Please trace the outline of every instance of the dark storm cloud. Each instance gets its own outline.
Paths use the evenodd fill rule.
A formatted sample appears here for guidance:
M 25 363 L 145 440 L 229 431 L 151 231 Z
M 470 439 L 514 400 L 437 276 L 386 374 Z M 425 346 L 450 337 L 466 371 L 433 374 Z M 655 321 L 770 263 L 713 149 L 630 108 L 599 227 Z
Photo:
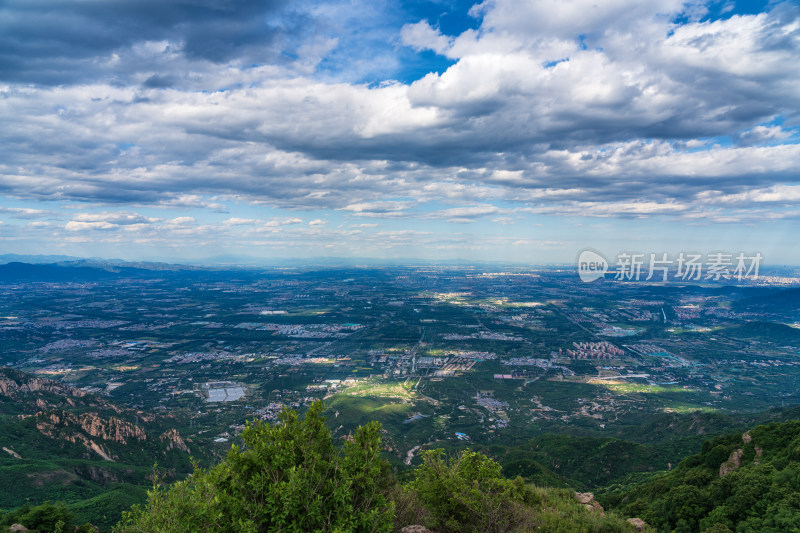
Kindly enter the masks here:
M 287 0 L 169 0 L 104 0 L 89 2 L 66 0 L 9 0 L 0 5 L 0 78 L 7 81 L 58 84 L 73 80 L 89 79 L 115 72 L 113 65 L 106 64 L 112 54 L 144 41 L 166 41 L 179 48 L 187 58 L 219 63 L 237 59 L 252 62 L 273 62 L 280 57 L 280 49 L 274 45 L 282 37 L 303 31 L 309 21 L 304 17 L 284 10 Z
M 159 75 L 155 74 L 150 77 L 143 83 L 143 87 L 148 88 L 167 88 L 172 87 L 175 83 L 175 79 L 168 75 Z

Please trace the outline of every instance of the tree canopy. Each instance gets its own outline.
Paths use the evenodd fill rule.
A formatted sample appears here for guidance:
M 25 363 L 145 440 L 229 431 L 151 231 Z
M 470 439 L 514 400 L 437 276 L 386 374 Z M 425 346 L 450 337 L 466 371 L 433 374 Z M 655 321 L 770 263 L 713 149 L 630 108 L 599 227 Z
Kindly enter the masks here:
M 235 531 L 251 533 L 271 531 L 300 532 L 322 531 L 343 532 L 380 532 L 392 530 L 393 507 L 387 496 L 391 478 L 388 462 L 380 458 L 380 423 L 372 422 L 358 428 L 340 449 L 334 446 L 322 412 L 322 402 L 315 402 L 301 419 L 295 411 L 287 409 L 281 411 L 278 424 L 249 423 L 243 433 L 244 447 L 233 446 L 224 461 L 208 470 L 197 468 L 191 478 L 168 487 L 154 486 L 144 508 L 137 507 L 125 514 L 115 531 L 129 533 L 135 532 L 174 533 L 204 531 Z

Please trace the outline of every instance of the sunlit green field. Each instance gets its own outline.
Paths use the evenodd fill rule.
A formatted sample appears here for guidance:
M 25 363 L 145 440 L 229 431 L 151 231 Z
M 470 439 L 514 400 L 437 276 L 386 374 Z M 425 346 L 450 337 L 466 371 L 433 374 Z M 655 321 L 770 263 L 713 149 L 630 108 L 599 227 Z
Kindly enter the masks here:
M 410 401 L 414 399 L 417 393 L 413 390 L 414 384 L 414 380 L 396 381 L 384 381 L 380 378 L 372 377 L 366 380 L 359 381 L 355 384 L 348 387 L 339 393 L 349 396 L 381 398 L 395 398 Z

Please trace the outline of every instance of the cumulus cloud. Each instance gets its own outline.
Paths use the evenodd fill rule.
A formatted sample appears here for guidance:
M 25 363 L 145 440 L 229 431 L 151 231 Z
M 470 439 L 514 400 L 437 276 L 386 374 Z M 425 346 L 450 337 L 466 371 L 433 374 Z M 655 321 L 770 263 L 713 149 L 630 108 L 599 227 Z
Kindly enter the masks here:
M 172 197 L 165 199 L 159 200 L 155 207 L 172 208 L 197 208 L 208 209 L 217 212 L 227 212 L 226 206 L 220 203 L 205 199 L 201 196 L 196 194 L 177 194 Z
M 30 208 L 8 207 L 0 206 L 0 214 L 8 214 L 14 218 L 23 219 L 29 219 L 49 217 L 55 215 L 52 211 Z
M 296 217 L 291 217 L 287 218 L 279 219 L 274 219 L 267 221 L 264 225 L 268 227 L 275 227 L 289 225 L 300 224 L 304 221 L 300 218 Z
M 226 226 L 254 225 L 261 221 L 254 219 L 249 219 L 243 218 L 233 217 L 223 221 L 222 224 Z
M 103 0 L 91 3 L 46 1 L 33 3 L 22 0 L 4 2 L 0 19 L 0 46 L 6 59 L 0 68 L 2 78 L 16 81 L 44 83 L 60 83 L 65 80 L 97 75 L 99 70 L 111 74 L 124 74 L 121 58 L 158 62 L 175 55 L 220 64 L 228 60 L 274 62 L 279 55 L 281 41 L 301 30 L 302 19 L 272 18 L 285 6 L 283 1 L 244 0 L 235 3 L 213 0 L 201 2 L 158 2 L 154 0 Z M 167 79 L 151 75 L 147 79 L 151 85 L 159 87 L 171 85 Z M 273 20 L 271 25 L 262 24 L 265 18 Z
M 403 26 L 400 35 L 402 43 L 419 51 L 426 50 L 431 50 L 439 54 L 445 55 L 452 45 L 452 38 L 444 35 L 437 29 L 433 28 L 425 19 L 416 23 Z
M 82 223 L 106 223 L 116 225 L 147 224 L 155 221 L 156 219 L 146 217 L 137 213 L 121 212 L 104 212 L 102 213 L 81 213 L 74 216 L 72 221 Z
M 800 199 L 800 185 L 779 185 L 765 188 L 747 190 L 743 192 L 730 194 L 722 194 L 718 191 L 705 191 L 697 195 L 698 199 L 704 203 L 713 204 L 731 204 L 746 205 L 752 203 L 780 203 L 788 205 L 795 205 Z
M 186 227 L 191 225 L 195 223 L 196 219 L 194 217 L 184 216 L 176 217 L 167 221 L 166 223 L 171 226 L 180 227 Z
M 457 222 L 462 223 L 471 222 L 477 219 L 491 215 L 496 215 L 508 212 L 493 205 L 483 204 L 485 205 L 479 205 L 449 208 L 428 213 L 423 217 L 434 219 L 446 219 L 452 222 Z
M 137 231 L 141 230 L 149 225 L 160 221 L 159 219 L 146 217 L 137 213 L 123 212 L 104 212 L 100 213 L 80 213 L 74 216 L 64 226 L 66 230 L 74 232 L 92 230 L 114 230 Z
M 106 212 L 61 216 L 72 235 L 88 230 L 157 232 L 253 232 L 271 239 L 294 225 L 320 233 L 325 210 L 374 219 L 462 222 L 481 220 L 512 224 L 512 213 L 609 217 L 685 217 L 720 209 L 753 209 L 795 200 L 800 154 L 797 119 L 800 106 L 800 8 L 790 2 L 772 4 L 760 14 L 708 17 L 709 2 L 608 0 L 540 1 L 492 0 L 473 6 L 474 27 L 447 34 L 431 19 L 386 23 L 384 7 L 329 0 L 323 5 L 269 1 L 175 3 L 155 9 L 152 0 L 98 1 L 91 4 L 16 0 L 0 6 L 0 156 L 0 194 L 29 202 L 55 201 L 91 204 Z M 396 65 L 406 53 L 430 50 L 449 59 L 447 65 L 402 81 L 374 75 L 379 64 Z M 342 27 L 346 21 L 364 38 L 386 41 L 368 61 L 369 51 L 356 51 Z M 294 211 L 299 217 L 255 218 L 237 211 L 244 204 Z M 52 218 L 51 209 L 6 207 L 0 213 L 10 218 Z M 228 219 L 213 227 L 202 223 L 200 211 L 229 213 Z M 133 212 L 150 208 L 165 210 L 164 221 Z M 332 73 L 331 63 L 351 69 Z
M 627 202 L 573 202 L 563 205 L 533 208 L 527 209 L 528 211 L 541 214 L 551 214 L 565 216 L 616 217 L 635 217 L 642 218 L 653 215 L 681 214 L 686 212 L 688 205 L 672 202 L 662 203 L 641 199 Z
M 351 213 L 356 216 L 364 216 L 380 218 L 393 218 L 404 217 L 408 215 L 408 210 L 414 205 L 410 202 L 394 201 L 376 201 L 374 202 L 361 202 L 345 205 L 342 209 Z
M 738 145 L 751 146 L 778 141 L 782 141 L 791 137 L 793 133 L 784 129 L 780 126 L 766 126 L 760 125 L 748 130 L 737 132 L 733 137 Z

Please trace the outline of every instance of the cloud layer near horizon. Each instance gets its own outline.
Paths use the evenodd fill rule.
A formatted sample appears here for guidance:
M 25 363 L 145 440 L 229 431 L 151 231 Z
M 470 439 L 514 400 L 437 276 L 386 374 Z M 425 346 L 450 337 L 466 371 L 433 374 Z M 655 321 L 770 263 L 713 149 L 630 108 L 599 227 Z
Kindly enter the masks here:
M 225 220 L 253 220 L 252 207 L 296 212 L 304 232 L 334 232 L 322 224 L 330 212 L 355 221 L 367 219 L 507 224 L 526 216 L 665 217 L 679 220 L 721 222 L 797 218 L 800 193 L 800 7 L 785 1 L 759 13 L 708 16 L 713 5 L 700 2 L 577 1 L 487 1 L 468 10 L 476 24 L 453 34 L 444 34 L 433 16 L 415 20 L 380 2 L 358 9 L 347 2 L 175 2 L 164 5 L 147 0 L 83 2 L 17 0 L 0 5 L 0 192 L 10 201 L 1 216 L 32 219 L 40 210 L 49 223 L 17 232 L 58 231 L 68 238 L 99 231 L 116 232 L 119 243 L 135 228 L 141 241 L 155 224 L 165 238 L 213 227 L 194 211 L 229 214 Z M 407 68 L 411 56 L 432 58 L 448 67 L 415 76 Z M 152 216 L 151 209 L 169 210 L 173 216 Z M 250 228 L 254 225 L 229 223 L 223 228 Z M 339 229 L 342 243 L 353 237 Z M 454 6 L 431 4 L 443 11 Z

